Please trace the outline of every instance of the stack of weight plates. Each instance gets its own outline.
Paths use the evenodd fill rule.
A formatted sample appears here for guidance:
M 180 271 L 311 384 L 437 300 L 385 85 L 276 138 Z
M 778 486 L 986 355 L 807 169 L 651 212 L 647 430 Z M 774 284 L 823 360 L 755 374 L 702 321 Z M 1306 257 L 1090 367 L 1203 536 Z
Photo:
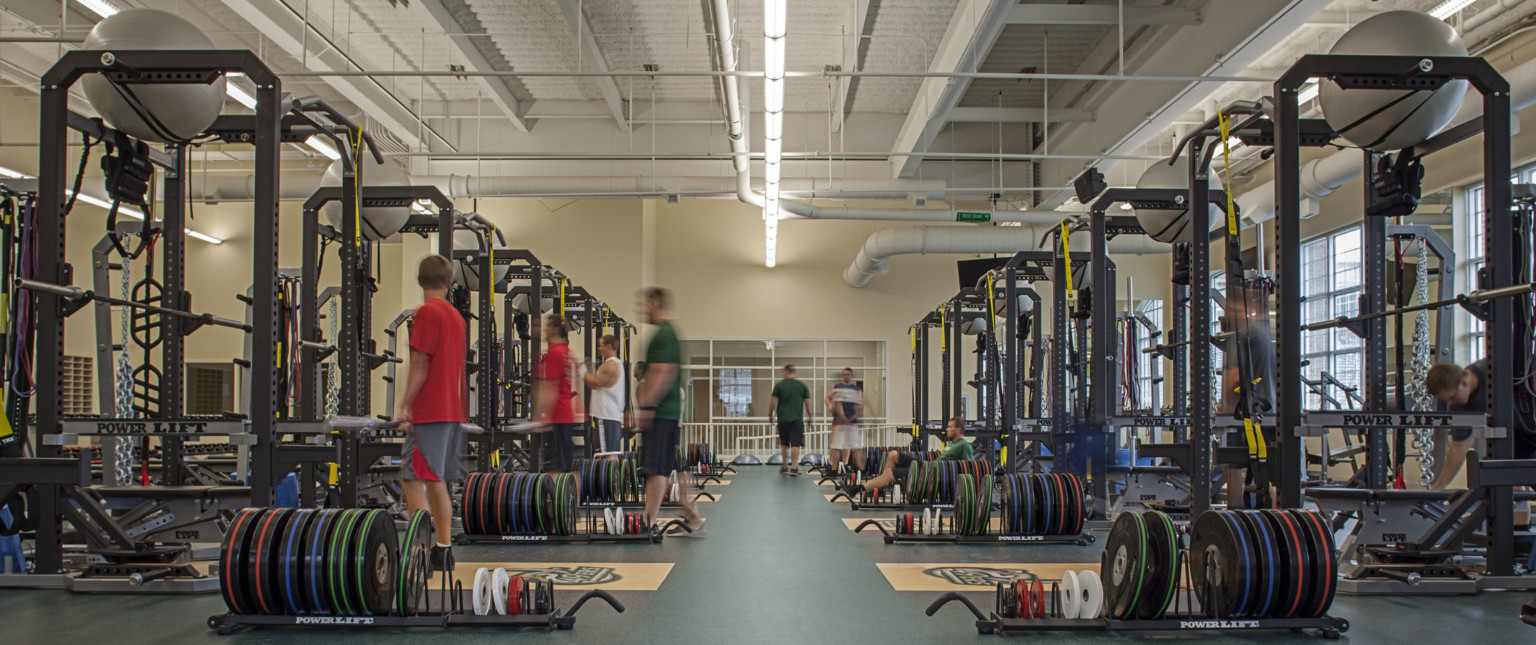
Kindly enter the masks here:
M 970 475 L 973 489 L 980 483 L 980 477 L 991 474 L 992 469 L 989 462 L 979 460 L 957 461 L 914 461 L 908 471 L 908 479 L 904 486 L 908 504 L 953 504 L 957 502 L 955 495 L 958 488 L 958 479 L 960 475 Z
M 640 500 L 640 486 L 637 463 L 632 459 L 622 459 L 592 460 L 582 459 L 575 462 L 575 470 L 580 481 L 580 503 L 585 504 L 597 502 L 636 502 Z
M 577 522 L 577 476 L 569 473 L 553 475 L 529 473 L 473 473 L 466 479 L 461 505 L 465 533 L 472 535 L 542 535 L 561 536 L 575 534 Z
M 1191 581 L 1203 613 L 1213 618 L 1313 618 L 1325 615 L 1333 600 L 1336 583 L 1333 540 L 1327 524 L 1318 513 L 1306 510 L 1264 510 L 1206 511 L 1191 524 L 1189 557 Z
M 423 510 L 412 516 L 402 545 L 390 514 L 380 509 L 337 510 L 246 508 L 236 514 L 220 550 L 220 590 L 230 611 L 236 614 L 366 616 L 411 615 L 423 607 L 429 571 L 429 552 L 435 541 L 429 516 Z
M 1070 474 L 1047 473 L 1043 474 L 1010 474 L 999 477 L 1001 493 L 1001 532 L 1006 535 L 1075 535 L 1081 533 L 1086 514 L 1083 482 L 1078 476 Z

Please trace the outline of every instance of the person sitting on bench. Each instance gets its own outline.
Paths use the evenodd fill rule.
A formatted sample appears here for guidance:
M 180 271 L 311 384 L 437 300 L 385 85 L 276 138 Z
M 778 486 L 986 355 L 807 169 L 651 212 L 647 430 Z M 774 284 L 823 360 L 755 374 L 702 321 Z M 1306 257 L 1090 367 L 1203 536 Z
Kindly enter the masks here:
M 1425 389 L 1438 399 L 1446 403 L 1451 411 L 1486 412 L 1487 396 L 1484 385 L 1488 380 L 1490 367 L 1486 358 L 1469 365 L 1464 369 L 1454 363 L 1438 363 L 1431 368 L 1425 378 Z M 1452 430 L 1440 475 L 1430 488 L 1439 490 L 1448 487 L 1463 467 L 1471 442 L 1471 429 L 1466 428 Z M 1536 458 L 1536 438 L 1530 430 L 1523 427 L 1514 429 L 1511 434 L 1514 441 L 1514 456 L 1518 459 Z M 1531 424 L 1522 419 L 1519 424 L 1526 426 Z
M 842 491 L 852 498 L 861 492 L 889 488 L 897 482 L 906 480 L 913 459 L 911 451 L 888 451 L 883 472 L 879 475 L 862 483 L 845 485 Z M 964 438 L 964 420 L 959 417 L 953 417 L 948 420 L 946 427 L 946 438 L 949 445 L 940 455 L 939 460 L 965 461 L 975 459 L 972 444 Z

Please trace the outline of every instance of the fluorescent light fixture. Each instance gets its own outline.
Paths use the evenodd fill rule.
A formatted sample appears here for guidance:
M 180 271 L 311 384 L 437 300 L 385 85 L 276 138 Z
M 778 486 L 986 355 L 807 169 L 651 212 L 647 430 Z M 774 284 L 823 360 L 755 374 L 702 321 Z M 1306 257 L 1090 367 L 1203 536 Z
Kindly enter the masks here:
M 784 103 L 784 79 L 774 79 L 764 78 L 764 85 L 765 90 L 764 101 L 764 108 L 765 112 L 782 112 Z
M 781 177 L 781 164 L 777 163 L 770 163 L 765 165 L 765 183 L 772 184 L 779 184 Z
M 111 202 L 81 192 L 76 199 L 82 202 L 110 210 Z M 189 229 L 184 229 L 187 235 L 216 245 L 222 244 L 223 240 Z M 0 166 L 0 175 L 8 178 L 29 179 L 33 176 L 7 167 Z M 119 206 L 118 213 L 140 220 L 144 220 L 144 214 L 138 209 L 127 206 Z M 72 189 L 66 189 L 66 198 L 76 195 Z
M 1432 8 L 1428 13 L 1433 17 L 1439 20 L 1446 20 L 1471 4 L 1476 0 L 1447 0 Z
M 1320 91 L 1319 81 L 1314 79 L 1307 82 L 1298 92 L 1297 101 L 1298 105 L 1303 105 L 1317 97 Z
M 1132 210 L 1132 205 L 1128 203 L 1122 203 L 1120 206 L 1121 210 Z
M 767 139 L 765 142 L 765 158 L 768 163 L 779 163 L 782 158 L 782 139 Z
M 770 112 L 765 114 L 765 122 L 764 135 L 765 139 L 782 139 L 783 129 L 783 112 Z
M 341 156 L 337 149 L 331 145 L 328 141 L 318 135 L 313 135 L 305 140 L 305 144 L 312 149 L 333 160 L 340 160 Z
M 417 213 L 427 215 L 434 215 L 436 213 L 430 209 L 428 205 L 420 201 L 412 203 L 412 210 Z
M 778 220 L 776 216 L 770 216 L 765 221 L 765 267 L 772 268 L 776 266 L 776 243 L 778 224 Z
M 96 14 L 103 19 L 108 18 L 120 12 L 122 10 L 107 0 L 76 0 L 77 4 L 90 11 Z
M 1225 142 L 1227 147 L 1233 149 L 1243 146 L 1244 144 L 1239 138 L 1235 136 L 1231 136 Z
M 786 57 L 785 38 L 787 31 L 787 0 L 764 0 L 765 67 L 764 82 L 765 163 L 764 204 L 765 234 L 765 266 L 771 269 L 776 265 L 776 255 L 782 154 L 783 120 Z
M 256 98 L 232 81 L 226 81 L 226 93 L 229 98 L 246 107 L 246 108 L 254 110 L 256 106 Z
M 764 33 L 766 38 L 781 38 L 786 35 L 787 27 L 787 0 L 764 0 Z

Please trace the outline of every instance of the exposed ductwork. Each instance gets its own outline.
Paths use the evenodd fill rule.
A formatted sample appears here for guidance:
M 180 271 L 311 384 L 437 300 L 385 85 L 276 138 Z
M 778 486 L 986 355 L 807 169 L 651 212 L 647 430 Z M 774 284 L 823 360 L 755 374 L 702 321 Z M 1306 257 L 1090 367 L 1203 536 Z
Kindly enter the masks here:
M 869 236 L 853 262 L 845 272 L 844 281 L 853 288 L 866 286 L 875 273 L 889 271 L 886 259 L 899 254 L 951 253 L 959 254 L 1010 253 L 1036 248 L 1041 234 L 1032 228 L 952 227 L 914 227 L 879 231 Z M 1346 183 L 1362 176 L 1363 168 L 1359 150 L 1349 149 L 1308 161 L 1301 169 L 1302 215 L 1307 218 L 1318 213 L 1318 202 Z M 1269 181 L 1252 189 L 1235 198 L 1246 223 L 1263 222 L 1273 218 L 1275 206 L 1274 182 Z M 1511 111 L 1517 112 L 1536 103 L 1536 61 L 1531 61 L 1503 73 L 1511 87 Z M 1109 241 L 1110 252 L 1117 254 L 1148 254 L 1170 252 L 1172 247 L 1143 236 L 1121 236 Z M 1445 130 L 1482 115 L 1482 103 L 1480 95 L 1471 92 Z M 1086 239 L 1080 244 L 1075 233 L 1070 242 L 1072 250 L 1086 249 Z M 1056 213 L 1058 219 L 1066 214 Z
M 876 272 L 888 272 L 887 259 L 896 255 L 917 254 L 1010 254 L 1038 248 L 1043 237 L 1051 232 L 1054 223 L 1035 226 L 1005 227 L 945 226 L 919 226 L 881 230 L 869 236 L 854 261 L 844 273 L 844 282 L 853 287 L 865 287 Z M 1141 255 L 1167 252 L 1170 246 L 1143 236 L 1121 236 L 1107 242 L 1109 252 L 1122 255 Z M 1073 251 L 1088 252 L 1090 241 L 1086 230 L 1069 235 L 1069 248 Z M 1054 213 L 1056 222 L 1068 213 Z

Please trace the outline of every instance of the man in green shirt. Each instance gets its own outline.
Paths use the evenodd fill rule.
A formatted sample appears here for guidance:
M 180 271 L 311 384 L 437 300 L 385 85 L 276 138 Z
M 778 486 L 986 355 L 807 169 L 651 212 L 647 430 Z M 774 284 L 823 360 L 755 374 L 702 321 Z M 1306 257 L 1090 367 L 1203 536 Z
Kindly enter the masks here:
M 681 346 L 670 316 L 670 292 L 653 286 L 643 292 L 640 308 L 646 321 L 657 328 L 646 349 L 643 387 L 638 397 L 639 410 L 635 420 L 643 436 L 640 454 L 641 469 L 646 481 L 646 521 L 652 523 L 652 532 L 660 530 L 655 524 L 670 474 L 677 470 L 676 452 L 680 441 L 680 420 L 682 411 L 680 378 Z M 684 497 L 678 500 L 683 505 L 685 521 L 691 531 L 676 530 L 672 535 L 702 537 L 702 520 L 691 500 Z
M 851 498 L 862 492 L 888 488 L 899 482 L 906 480 L 912 461 L 912 452 L 890 451 L 885 461 L 885 469 L 881 474 L 860 484 L 851 484 L 844 486 L 843 491 Z M 951 417 L 946 424 L 946 437 L 948 444 L 939 457 L 940 460 L 960 461 L 969 461 L 974 459 L 974 452 L 971 443 L 964 438 L 964 420 L 959 417 Z
M 810 394 L 807 385 L 795 378 L 796 368 L 793 364 L 783 367 L 783 379 L 775 385 L 771 393 L 769 423 L 774 424 L 777 419 L 777 428 L 781 449 L 781 474 L 799 475 L 798 462 L 800 449 L 804 443 L 804 426 L 811 416 Z

